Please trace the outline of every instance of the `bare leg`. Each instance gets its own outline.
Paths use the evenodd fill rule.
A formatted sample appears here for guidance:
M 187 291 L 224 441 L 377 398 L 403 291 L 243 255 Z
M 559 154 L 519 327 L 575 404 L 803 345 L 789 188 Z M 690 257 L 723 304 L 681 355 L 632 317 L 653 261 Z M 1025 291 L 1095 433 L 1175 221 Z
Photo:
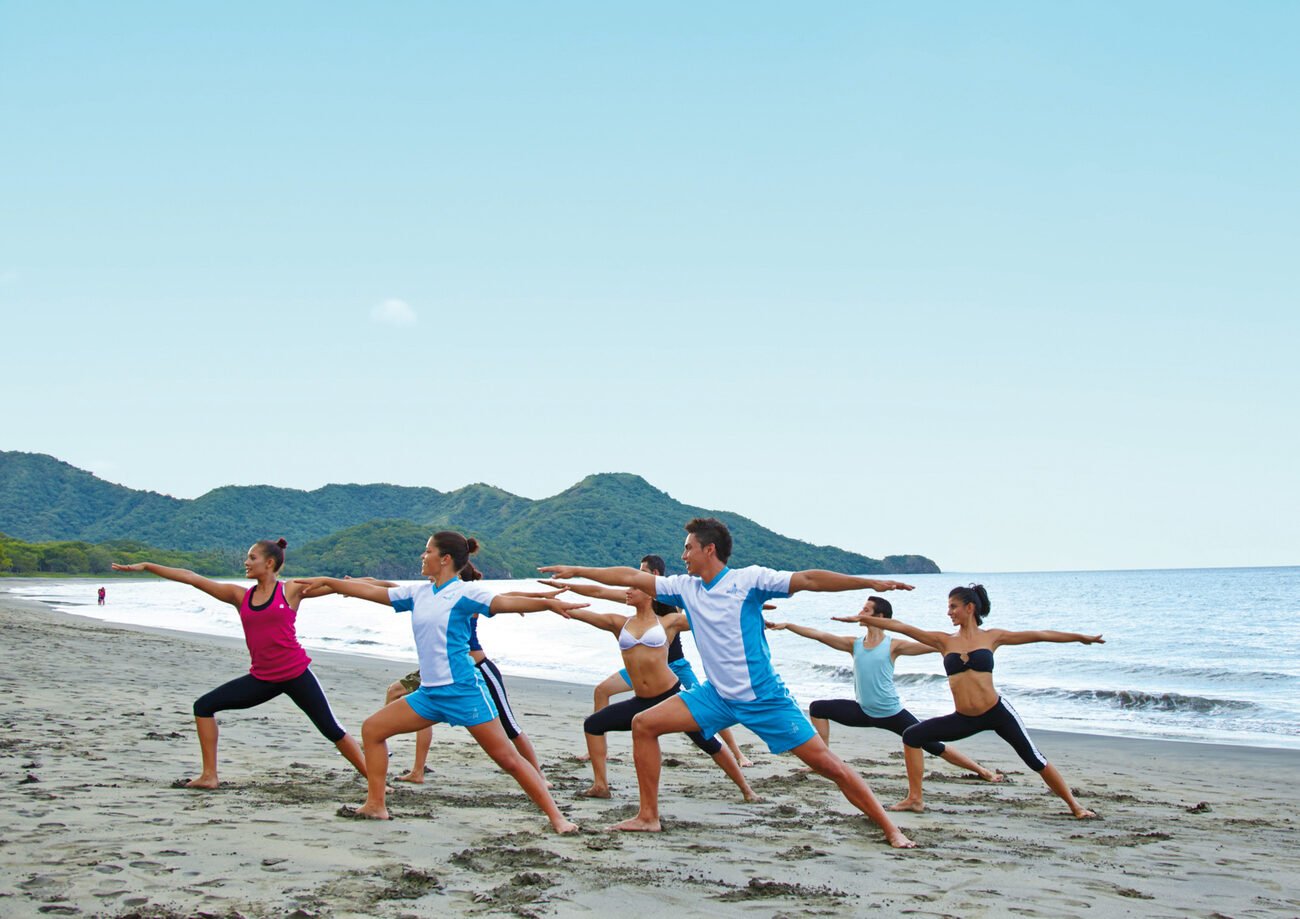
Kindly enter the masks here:
M 1039 773 L 1050 789 L 1066 802 L 1074 816 L 1079 819 L 1096 818 L 1096 813 L 1081 806 L 1074 797 L 1070 788 L 1054 765 L 1049 764 Z
M 361 748 L 357 741 L 348 733 L 334 745 L 339 751 L 354 767 L 363 778 L 367 778 L 367 768 Z
M 731 752 L 732 756 L 741 768 L 753 766 L 753 762 L 742 752 L 731 729 L 727 728 L 719 732 L 718 736 Z
M 633 687 L 618 673 L 613 673 L 594 688 L 593 695 L 593 712 L 598 711 L 608 706 L 611 696 L 630 691 Z M 585 760 L 589 758 L 589 753 L 579 754 L 579 760 Z
M 609 798 L 610 794 L 607 776 L 607 742 L 604 735 L 585 734 L 589 759 L 592 767 L 593 777 L 593 784 L 582 795 L 595 798 Z
M 545 786 L 545 781 L 537 770 L 523 758 L 511 744 L 498 720 L 494 719 L 468 728 L 469 732 L 500 768 L 511 774 L 528 795 L 546 815 L 557 833 L 568 833 L 577 831 L 578 827 L 562 815 Z
M 202 765 L 201 774 L 187 783 L 187 788 L 216 789 L 219 784 L 217 769 L 218 726 L 214 717 L 196 717 L 195 722 L 201 749 Z
M 979 775 L 981 779 L 989 782 L 998 783 L 1003 781 L 1005 777 L 1001 772 L 988 769 L 948 744 L 940 758 L 961 768 Z
M 356 811 L 356 816 L 377 819 L 389 819 L 385 801 L 387 772 L 389 757 L 386 740 L 397 733 L 409 733 L 431 727 L 432 723 L 418 715 L 404 700 L 398 700 L 387 705 L 367 718 L 363 724 L 362 731 L 366 762 L 367 788 L 367 799 Z
M 881 828 L 889 844 L 896 848 L 911 848 L 915 844 L 904 835 L 890 819 L 863 778 L 832 752 L 819 737 L 814 737 L 791 751 L 819 774 L 834 781 L 848 800 Z
M 639 812 L 635 817 L 611 827 L 610 830 L 629 831 L 658 832 L 662 829 L 658 809 L 658 789 L 661 770 L 661 753 L 659 737 L 666 733 L 699 731 L 699 727 L 685 703 L 678 697 L 672 697 L 635 716 L 632 723 L 634 753 L 640 800 Z
M 546 779 L 535 750 L 530 740 L 526 734 L 521 731 L 512 741 L 518 753 L 536 770 L 548 789 L 553 788 L 553 783 Z
M 904 745 L 905 762 L 908 785 L 908 793 L 905 798 L 888 808 L 892 811 L 910 811 L 919 813 L 924 810 L 923 791 L 924 752 L 921 748 Z
M 415 758 L 412 768 L 409 773 L 396 777 L 395 781 L 417 784 L 423 784 L 427 757 L 432 743 L 432 727 L 421 729 L 415 732 Z M 386 690 L 386 704 L 390 704 L 405 697 L 410 691 L 399 681 L 393 681 Z
M 712 756 L 714 760 L 740 789 L 746 802 L 751 803 L 761 802 L 762 798 L 750 786 L 741 771 L 741 766 L 736 760 L 730 750 L 725 746 Z
M 829 719 L 813 717 L 810 716 L 810 721 L 821 738 L 829 747 L 830 731 L 830 724 Z

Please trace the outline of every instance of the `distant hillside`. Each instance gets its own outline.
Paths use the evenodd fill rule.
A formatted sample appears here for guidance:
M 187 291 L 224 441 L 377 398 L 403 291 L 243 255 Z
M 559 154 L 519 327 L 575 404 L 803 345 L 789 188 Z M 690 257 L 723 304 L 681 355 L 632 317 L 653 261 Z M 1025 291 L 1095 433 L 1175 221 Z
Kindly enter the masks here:
M 114 485 L 50 456 L 0 451 L 0 530 L 28 542 L 133 540 L 188 551 L 241 551 L 256 538 L 284 536 L 289 542 L 288 569 L 296 573 L 370 574 L 392 577 L 409 562 L 418 568 L 418 555 L 428 534 L 439 527 L 462 530 L 483 542 L 478 567 L 495 576 L 529 577 L 539 563 L 602 565 L 633 564 L 645 553 L 661 554 L 678 571 L 684 523 L 693 516 L 716 515 L 732 528 L 736 544 L 733 561 L 739 565 L 758 563 L 781 569 L 820 567 L 856 573 L 914 573 L 939 571 L 933 562 L 921 555 L 890 555 L 882 561 L 829 546 L 818 546 L 781 536 L 740 515 L 681 504 L 636 475 L 620 473 L 592 475 L 557 495 L 539 500 L 528 499 L 478 483 L 453 491 L 386 485 L 330 485 L 311 491 L 261 486 L 225 486 L 188 501 Z

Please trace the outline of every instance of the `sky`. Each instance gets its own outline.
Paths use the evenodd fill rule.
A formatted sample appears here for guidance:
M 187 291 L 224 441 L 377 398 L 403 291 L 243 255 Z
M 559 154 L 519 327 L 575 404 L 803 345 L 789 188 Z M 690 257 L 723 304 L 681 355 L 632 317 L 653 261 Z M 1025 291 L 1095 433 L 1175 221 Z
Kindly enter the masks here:
M 785 535 L 869 554 L 922 553 L 952 572 L 1299 564 L 1300 228 L 1299 3 L 394 3 L 0 3 L 0 449 L 48 453 L 114 482 L 188 498 L 229 483 L 313 488 L 332 482 L 388 482 L 449 490 L 482 481 L 533 499 L 556 494 L 593 472 L 634 472 L 685 503 L 739 513 Z

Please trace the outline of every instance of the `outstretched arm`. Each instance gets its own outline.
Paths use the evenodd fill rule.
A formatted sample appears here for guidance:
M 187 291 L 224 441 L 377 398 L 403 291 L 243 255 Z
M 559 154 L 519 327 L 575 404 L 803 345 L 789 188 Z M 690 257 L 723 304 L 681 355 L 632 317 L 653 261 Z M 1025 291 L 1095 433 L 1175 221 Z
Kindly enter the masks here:
M 768 621 L 764 623 L 768 629 L 777 630 L 786 630 L 800 636 L 818 641 L 837 650 L 852 653 L 856 638 L 852 636 L 841 636 L 788 622 L 774 622 Z
M 541 579 L 541 583 L 560 590 L 567 590 L 583 596 L 620 603 L 625 603 L 626 599 L 625 589 L 619 589 L 597 585 L 577 584 L 567 584 L 561 581 L 550 579 Z
M 929 645 L 908 641 L 893 641 L 890 647 L 891 656 L 896 660 L 898 656 L 917 656 L 937 652 L 937 648 Z
M 388 588 L 368 579 L 310 578 L 294 579 L 293 584 L 300 586 L 304 596 L 317 596 L 331 592 L 343 595 L 367 600 L 387 606 L 390 605 Z
M 582 622 L 618 636 L 629 617 L 613 613 L 602 613 L 582 608 L 573 608 L 560 613 L 565 618 Z
M 117 563 L 112 563 L 112 569 L 118 571 L 148 572 L 166 579 L 190 585 L 199 589 L 220 601 L 239 607 L 243 599 L 246 588 L 233 584 L 218 582 L 199 575 L 190 570 L 163 566 L 148 562 L 124 565 Z
M 583 578 L 613 587 L 637 588 L 653 597 L 656 592 L 655 584 L 656 575 L 628 567 L 591 568 L 574 566 L 557 565 L 540 567 L 539 571 L 549 574 L 556 580 L 566 580 L 574 578 Z
M 993 643 L 995 647 L 1005 645 L 1018 645 L 1041 642 L 1064 643 L 1078 642 L 1084 644 L 1105 643 L 1101 635 L 1088 635 L 1046 630 L 1013 631 L 1003 630 L 989 630 L 992 634 Z
M 491 599 L 490 609 L 493 615 L 505 613 L 526 613 L 550 610 L 564 615 L 572 611 L 585 608 L 587 604 L 577 604 L 559 600 L 552 597 L 500 594 Z
M 872 616 L 861 616 L 856 620 L 869 626 L 874 626 L 886 631 L 902 634 L 935 650 L 942 651 L 945 643 L 950 637 L 947 633 L 927 631 L 898 621 L 898 620 Z
M 801 590 L 817 592 L 837 592 L 857 590 L 871 590 L 877 592 L 884 592 L 894 590 L 912 590 L 914 586 L 898 581 L 876 579 L 847 575 L 825 570 L 806 570 L 792 573 L 790 584 L 790 594 Z

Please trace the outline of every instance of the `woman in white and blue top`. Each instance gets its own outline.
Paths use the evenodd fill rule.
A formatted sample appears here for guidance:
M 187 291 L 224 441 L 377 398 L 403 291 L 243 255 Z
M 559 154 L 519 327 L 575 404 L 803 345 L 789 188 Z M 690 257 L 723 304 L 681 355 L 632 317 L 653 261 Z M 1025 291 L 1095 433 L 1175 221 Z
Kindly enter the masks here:
M 791 623 L 767 622 L 768 629 L 791 632 L 853 655 L 855 699 L 830 699 L 813 701 L 809 707 L 810 720 L 822 739 L 829 744 L 830 720 L 851 727 L 872 727 L 887 730 L 901 737 L 904 731 L 920 721 L 900 702 L 894 682 L 894 663 L 899 656 L 916 656 L 935 652 L 933 648 L 919 643 L 888 638 L 883 630 L 870 626 L 861 637 L 837 635 Z M 925 745 L 924 750 L 991 782 L 1001 782 L 1005 776 L 983 766 L 951 746 L 936 742 Z M 923 811 L 923 769 L 908 760 L 908 795 L 889 810 Z M 892 618 L 892 605 L 884 597 L 871 597 L 865 602 L 860 615 Z M 856 617 L 833 617 L 838 621 L 860 621 Z
M 400 733 L 411 733 L 440 722 L 464 727 L 501 768 L 512 775 L 561 834 L 578 830 L 558 810 L 541 775 L 515 750 L 498 720 L 498 713 L 470 653 L 471 622 L 474 616 L 551 610 L 560 613 L 585 607 L 547 597 L 497 595 L 474 580 L 481 576 L 468 559 L 478 548 L 477 540 L 444 530 L 430 537 L 422 557 L 422 574 L 430 579 L 427 584 L 384 587 L 363 581 L 323 578 L 302 579 L 301 583 L 390 606 L 398 612 L 410 612 L 422 682 L 415 691 L 375 712 L 363 723 L 362 734 L 367 766 L 368 788 L 367 801 L 353 812 L 357 817 L 389 819 L 385 801 L 388 761 L 387 738 Z

